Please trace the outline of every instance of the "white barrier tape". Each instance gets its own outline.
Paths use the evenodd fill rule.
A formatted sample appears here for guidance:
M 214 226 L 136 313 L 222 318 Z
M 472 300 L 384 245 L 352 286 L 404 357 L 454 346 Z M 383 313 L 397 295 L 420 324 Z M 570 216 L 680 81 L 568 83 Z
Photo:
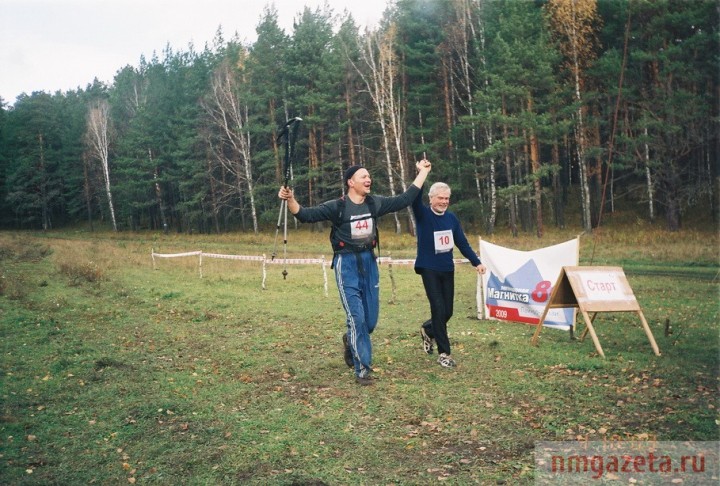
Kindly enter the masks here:
M 262 261 L 266 258 L 263 256 L 255 256 L 235 255 L 217 254 L 201 252 L 203 257 L 222 259 L 226 259 L 246 261 Z
M 254 261 L 263 262 L 267 264 L 324 264 L 324 258 L 289 259 L 278 258 L 272 259 L 267 259 L 265 255 L 260 256 L 244 255 L 234 255 L 207 253 L 199 251 L 169 254 L 151 253 L 152 258 L 158 257 L 161 258 L 167 258 L 191 256 L 198 256 L 201 258 L 209 258 L 224 259 L 244 261 Z
M 152 257 L 167 258 L 179 257 L 192 256 L 196 256 L 201 254 L 203 252 L 199 251 L 195 251 L 193 252 L 180 253 L 172 254 L 166 254 L 152 253 Z
M 385 263 L 396 265 L 414 265 L 416 259 L 394 259 L 387 257 L 378 258 L 378 263 L 382 264 Z M 469 260 L 465 259 L 454 259 L 453 262 L 457 264 L 464 263 L 469 263 Z
M 269 260 L 264 256 L 238 255 L 232 255 L 208 253 L 200 251 L 169 254 L 152 253 L 152 257 L 167 258 L 193 256 L 201 255 L 202 257 L 246 261 L 257 261 L 261 262 L 265 261 L 268 264 L 324 264 L 324 259 L 310 258 L 312 259 L 286 259 L 278 258 Z M 388 257 L 379 257 L 377 263 L 391 263 L 395 265 L 414 265 L 416 259 L 395 259 Z M 466 263 L 470 262 L 466 259 L 454 259 L 453 262 L 457 264 Z
M 269 264 L 281 264 L 285 265 L 306 264 L 322 264 L 324 283 L 324 293 L 327 298 L 328 294 L 328 285 L 325 255 L 319 259 L 315 258 L 293 259 L 282 258 L 274 259 L 268 259 L 264 253 L 262 256 L 240 255 L 232 255 L 209 253 L 198 251 L 169 254 L 163 254 L 155 253 L 153 247 L 151 254 L 153 265 L 153 270 L 155 270 L 155 257 L 166 258 L 193 256 L 198 256 L 198 262 L 200 277 L 203 278 L 202 263 L 203 257 L 242 261 L 255 261 L 262 262 L 262 276 L 261 289 L 266 290 L 266 280 L 267 276 L 266 267 Z M 392 274 L 392 265 L 413 265 L 416 259 L 393 259 L 390 257 L 379 257 L 377 260 L 379 264 L 385 263 L 389 266 L 393 292 L 393 303 L 395 300 L 395 283 Z M 468 259 L 454 259 L 453 263 L 469 263 Z
M 386 257 L 380 257 L 382 258 L 378 258 L 378 263 L 381 264 L 386 263 L 396 265 L 412 265 L 416 262 L 415 261 L 414 259 L 394 259 Z
M 271 260 L 267 260 L 267 264 L 286 264 L 284 263 L 291 264 L 322 264 L 324 260 L 320 259 L 284 259 L 280 258 L 280 259 Z

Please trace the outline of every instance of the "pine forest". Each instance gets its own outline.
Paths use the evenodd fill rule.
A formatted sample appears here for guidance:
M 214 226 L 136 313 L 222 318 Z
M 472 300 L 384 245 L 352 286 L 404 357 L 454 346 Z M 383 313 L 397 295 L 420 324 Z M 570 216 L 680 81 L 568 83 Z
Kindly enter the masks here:
M 356 163 L 370 169 L 374 194 L 401 194 L 415 176 L 415 162 L 425 157 L 433 163 L 430 182 L 445 181 L 453 188 L 453 211 L 468 225 L 488 234 L 498 231 L 542 235 L 546 226 L 577 226 L 590 233 L 606 217 L 618 211 L 678 232 L 691 217 L 717 224 L 719 214 L 720 8 L 715 0 L 389 0 L 381 22 L 371 29 L 361 29 L 350 15 L 337 13 L 329 5 L 316 9 L 299 6 L 291 33 L 279 28 L 277 10 L 269 3 L 257 24 L 255 42 L 246 44 L 218 29 L 213 41 L 201 49 L 189 45 L 183 51 L 168 45 L 163 52 L 139 58 L 137 66 L 119 66 L 111 84 L 91 80 L 84 89 L 57 93 L 35 92 L 0 102 L 0 229 L 57 229 L 75 227 L 121 231 L 158 230 L 188 233 L 260 232 L 275 227 L 280 202 L 277 194 L 287 168 L 299 203 L 313 205 L 343 195 L 342 171 Z M 385 216 L 383 224 L 399 232 L 412 231 L 412 218 L 404 212 Z M 291 151 L 280 130 L 293 117 L 301 117 Z

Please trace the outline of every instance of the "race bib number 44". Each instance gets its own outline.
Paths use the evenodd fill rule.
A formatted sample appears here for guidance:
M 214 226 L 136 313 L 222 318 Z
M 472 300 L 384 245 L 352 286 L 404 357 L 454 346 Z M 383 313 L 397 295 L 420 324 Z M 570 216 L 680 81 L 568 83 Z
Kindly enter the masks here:
M 372 238 L 373 234 L 373 219 L 368 215 L 364 215 L 360 216 L 357 216 L 356 219 L 350 221 L 351 232 L 351 236 L 353 240 L 368 240 Z
M 445 230 L 443 231 L 434 231 L 435 254 L 451 252 L 454 246 L 454 241 L 453 237 L 452 230 Z

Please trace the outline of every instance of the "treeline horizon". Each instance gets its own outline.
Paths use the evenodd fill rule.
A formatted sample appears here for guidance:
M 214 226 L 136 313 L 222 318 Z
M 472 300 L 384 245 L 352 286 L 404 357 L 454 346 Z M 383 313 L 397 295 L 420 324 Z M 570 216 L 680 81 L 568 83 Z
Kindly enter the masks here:
M 338 15 L 329 7 L 299 11 L 291 34 L 279 28 L 277 11 L 269 4 L 256 28 L 256 41 L 248 44 L 219 32 L 203 50 L 166 48 L 162 54 L 119 69 L 110 85 L 94 79 L 85 89 L 20 95 L 12 106 L 0 98 L 0 229 L 60 229 L 84 224 L 121 230 L 162 229 L 175 232 L 222 233 L 232 231 L 258 232 L 277 223 L 280 204 L 276 194 L 285 177 L 286 146 L 280 130 L 290 118 L 302 118 L 292 148 L 291 184 L 301 205 L 313 205 L 343 195 L 343 170 L 357 164 L 367 167 L 373 178 L 373 193 L 389 195 L 402 193 L 415 176 L 415 161 L 426 156 L 434 165 L 428 182 L 443 181 L 452 186 L 452 209 L 465 224 L 491 234 L 499 230 L 543 234 L 545 226 L 576 226 L 591 232 L 607 215 L 620 211 L 650 222 L 661 220 L 668 231 L 681 231 L 686 215 L 716 223 L 720 215 L 720 139 L 718 128 L 720 110 L 719 11 L 716 0 L 677 2 L 669 0 L 389 0 L 383 19 L 376 28 L 361 30 L 349 14 Z M 396 232 L 412 231 L 412 218 L 405 212 L 392 216 Z

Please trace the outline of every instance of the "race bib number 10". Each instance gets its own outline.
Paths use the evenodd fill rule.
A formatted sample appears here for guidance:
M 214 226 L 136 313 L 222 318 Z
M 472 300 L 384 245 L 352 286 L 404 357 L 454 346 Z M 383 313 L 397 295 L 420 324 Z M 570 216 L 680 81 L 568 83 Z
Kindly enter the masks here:
M 445 230 L 443 231 L 434 231 L 435 254 L 451 252 L 454 246 L 454 241 L 453 237 L 452 230 Z

